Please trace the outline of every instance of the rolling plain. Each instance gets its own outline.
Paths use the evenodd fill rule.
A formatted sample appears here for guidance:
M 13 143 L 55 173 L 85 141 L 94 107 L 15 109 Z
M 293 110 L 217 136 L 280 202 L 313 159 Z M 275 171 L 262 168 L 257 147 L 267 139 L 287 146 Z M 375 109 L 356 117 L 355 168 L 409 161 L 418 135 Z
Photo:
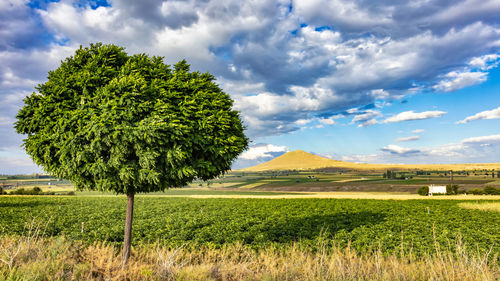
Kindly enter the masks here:
M 62 279 L 79 279 L 190 280 L 194 279 L 213 280 L 320 280 L 329 279 L 376 280 L 398 279 L 411 280 L 433 279 L 440 280 L 497 280 L 499 276 L 500 252 L 500 195 L 472 195 L 468 191 L 500 186 L 496 171 L 489 169 L 454 170 L 452 179 L 449 170 L 398 170 L 388 179 L 386 170 L 335 169 L 300 170 L 234 171 L 211 181 L 196 181 L 189 185 L 160 192 L 136 195 L 134 218 L 134 249 L 131 266 L 121 268 L 119 250 L 122 242 L 126 197 L 110 193 L 78 191 L 68 182 L 48 177 L 24 176 L 4 176 L 0 181 L 6 192 L 37 187 L 51 195 L 0 195 L 0 276 L 7 280 L 28 279 L 44 279 L 58 273 Z M 446 184 L 456 184 L 466 194 L 431 196 L 421 196 L 416 193 L 421 186 Z

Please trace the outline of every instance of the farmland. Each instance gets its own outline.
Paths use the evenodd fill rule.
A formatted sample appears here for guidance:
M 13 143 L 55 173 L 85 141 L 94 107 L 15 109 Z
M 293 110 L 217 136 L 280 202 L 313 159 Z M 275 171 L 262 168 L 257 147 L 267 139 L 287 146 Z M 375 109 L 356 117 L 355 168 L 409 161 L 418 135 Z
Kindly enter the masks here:
M 181 189 L 171 189 L 164 192 L 149 193 L 153 196 L 211 195 L 233 194 L 248 195 L 273 195 L 269 192 L 277 193 L 304 192 L 308 193 L 315 192 L 385 192 L 411 194 L 416 194 L 417 189 L 423 186 L 433 184 L 442 185 L 451 184 L 449 171 L 429 171 L 419 175 L 416 171 L 398 171 L 397 178 L 384 178 L 385 171 L 369 172 L 316 170 L 318 171 L 276 171 L 258 172 L 236 171 L 230 172 L 219 178 L 209 181 L 195 181 Z M 41 187 L 45 191 L 50 191 L 62 194 L 75 190 L 72 184 L 64 180 L 58 180 L 54 178 L 37 178 L 33 176 L 25 176 L 21 177 L 0 177 L 0 187 L 7 191 L 19 188 L 31 188 L 35 186 Z M 453 184 L 458 184 L 461 188 L 466 190 L 493 186 L 500 187 L 500 182 L 497 171 L 487 170 L 470 170 L 466 171 L 455 171 L 453 177 Z M 76 195 L 112 195 L 113 193 L 78 191 Z M 254 193 L 264 191 L 269 193 Z
M 256 248 L 272 245 L 284 245 L 294 242 L 313 247 L 320 235 L 326 235 L 333 242 L 345 247 L 348 242 L 358 251 L 366 251 L 380 247 L 385 254 L 403 250 L 417 254 L 433 253 L 436 243 L 444 247 L 459 238 L 470 247 L 498 254 L 500 250 L 500 214 L 496 212 L 486 212 L 462 208 L 458 205 L 462 201 L 434 200 L 383 201 L 373 200 L 331 199 L 295 199 L 291 200 L 249 199 L 203 199 L 142 196 L 137 198 L 134 231 L 137 243 L 158 241 L 169 246 L 207 246 L 220 247 L 226 244 L 240 243 Z M 0 232 L 5 235 L 22 235 L 26 230 L 26 223 L 33 222 L 39 224 L 47 236 L 63 236 L 87 242 L 99 241 L 121 242 L 123 238 L 123 219 L 125 212 L 125 197 L 5 197 L 0 199 Z
M 87 278 L 111 279 L 121 275 L 150 280 L 175 279 L 198 279 L 217 280 L 214 271 L 227 279 L 276 280 L 333 279 L 398 279 L 442 279 L 493 280 L 498 279 L 500 259 L 500 228 L 499 195 L 457 195 L 424 197 L 416 194 L 416 189 L 424 185 L 449 183 L 451 179 L 442 172 L 419 175 L 412 173 L 402 174 L 403 178 L 387 179 L 380 173 L 305 171 L 282 172 L 233 172 L 209 182 L 197 181 L 186 187 L 136 195 L 133 232 L 135 252 L 130 270 L 121 272 L 119 248 L 122 242 L 126 202 L 126 196 L 93 191 L 76 191 L 72 184 L 54 179 L 6 178 L 0 179 L 8 192 L 21 188 L 41 187 L 45 191 L 55 192 L 56 196 L 0 196 L 0 257 L 6 261 L 14 249 L 25 249 L 25 255 L 18 256 L 16 267 L 0 261 L 0 276 L 19 276 L 42 280 L 68 268 L 68 279 L 79 279 L 84 264 Z M 464 189 L 498 186 L 497 179 L 483 171 L 454 175 L 454 182 Z M 35 266 L 41 275 L 31 276 Z M 64 196 L 73 191 L 75 196 Z M 48 265 L 39 265 L 42 260 Z

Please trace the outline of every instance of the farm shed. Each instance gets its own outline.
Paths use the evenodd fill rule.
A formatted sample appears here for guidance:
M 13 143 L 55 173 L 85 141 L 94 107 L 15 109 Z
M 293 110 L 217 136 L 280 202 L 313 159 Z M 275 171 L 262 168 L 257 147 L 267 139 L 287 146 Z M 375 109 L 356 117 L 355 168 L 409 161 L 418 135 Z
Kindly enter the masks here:
M 446 186 L 442 185 L 430 185 L 429 188 L 429 193 L 428 191 L 429 196 L 432 196 L 434 194 L 446 194 Z

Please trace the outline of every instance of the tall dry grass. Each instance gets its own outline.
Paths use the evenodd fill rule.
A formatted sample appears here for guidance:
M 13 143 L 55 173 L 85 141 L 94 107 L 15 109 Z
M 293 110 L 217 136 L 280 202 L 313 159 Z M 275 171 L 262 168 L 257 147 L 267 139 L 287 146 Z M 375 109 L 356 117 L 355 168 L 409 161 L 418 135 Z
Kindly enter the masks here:
M 485 202 L 483 203 L 459 203 L 458 206 L 468 209 L 475 209 L 485 211 L 493 211 L 500 212 L 500 202 Z
M 122 268 L 122 256 L 118 246 L 100 242 L 88 245 L 62 237 L 52 238 L 43 238 L 35 231 L 21 237 L 4 236 L 0 238 L 0 280 L 462 280 L 500 280 L 499 267 L 491 253 L 477 253 L 466 248 L 459 239 L 454 246 L 455 253 L 442 250 L 436 245 L 436 254 L 417 259 L 410 254 L 400 254 L 384 255 L 380 249 L 369 253 L 359 253 L 350 247 L 343 248 L 327 246 L 329 242 L 321 237 L 318 242 L 317 251 L 294 244 L 277 249 L 272 247 L 256 250 L 240 244 L 227 245 L 219 249 L 204 248 L 190 249 L 181 247 L 173 249 L 155 244 L 146 244 L 134 247 L 128 266 Z

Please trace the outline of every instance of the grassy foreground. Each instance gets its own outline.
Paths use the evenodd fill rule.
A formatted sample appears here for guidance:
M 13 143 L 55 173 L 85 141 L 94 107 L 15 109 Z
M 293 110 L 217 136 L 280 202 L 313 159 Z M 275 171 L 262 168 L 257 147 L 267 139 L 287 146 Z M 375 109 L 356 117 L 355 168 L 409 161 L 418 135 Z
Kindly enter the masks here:
M 278 249 L 271 247 L 254 250 L 237 243 L 217 249 L 203 247 L 187 250 L 182 247 L 170 248 L 156 244 L 142 244 L 135 247 L 128 266 L 122 267 L 121 254 L 118 247 L 100 241 L 89 245 L 63 237 L 51 238 L 40 238 L 36 232 L 21 237 L 6 236 L 0 237 L 0 280 L 463 280 L 498 280 L 500 273 L 498 263 L 488 263 L 488 253 L 479 254 L 466 248 L 460 241 L 450 247 L 455 247 L 453 254 L 436 246 L 435 254 L 417 258 L 410 254 L 402 255 L 395 254 L 385 255 L 379 250 L 361 254 L 349 247 L 344 248 L 327 246 L 327 241 L 319 239 L 316 252 L 295 243 Z

